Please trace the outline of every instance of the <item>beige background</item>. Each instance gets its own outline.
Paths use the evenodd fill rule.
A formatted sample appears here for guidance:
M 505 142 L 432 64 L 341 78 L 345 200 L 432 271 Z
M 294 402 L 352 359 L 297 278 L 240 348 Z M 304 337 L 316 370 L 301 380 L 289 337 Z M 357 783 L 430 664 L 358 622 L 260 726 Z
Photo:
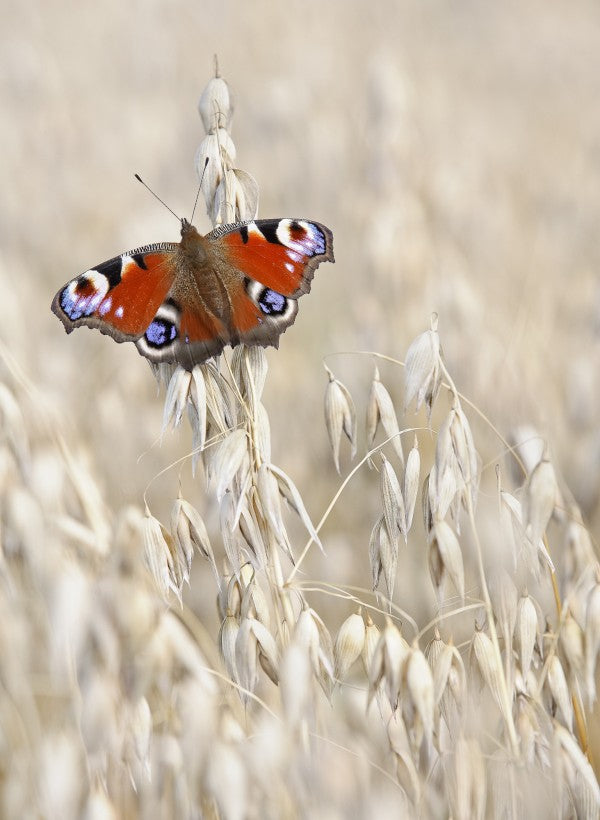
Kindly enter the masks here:
M 135 349 L 81 329 L 68 338 L 48 308 L 54 292 L 70 277 L 120 252 L 153 241 L 178 239 L 178 223 L 132 179 L 137 170 L 179 214 L 189 215 L 197 186 L 192 157 L 203 135 L 195 104 L 212 71 L 214 53 L 237 99 L 233 130 L 239 167 L 251 172 L 261 185 L 260 216 L 307 216 L 323 221 L 334 230 L 337 265 L 321 268 L 296 324 L 269 355 L 271 370 L 266 397 L 274 438 L 274 460 L 293 475 L 316 518 L 336 485 L 322 419 L 323 355 L 362 348 L 402 358 L 415 334 L 428 326 L 431 311 L 438 311 L 445 357 L 458 385 L 506 434 L 527 422 L 548 436 L 555 461 L 597 534 L 600 475 L 600 304 L 598 230 L 600 195 L 600 8 L 594 2 L 460 2 L 301 2 L 66 2 L 41 0 L 27 4 L 5 3 L 2 31 L 1 226 L 0 286 L 1 336 L 59 420 L 71 446 L 85 448 L 112 509 L 137 502 L 149 478 L 190 447 L 187 431 L 156 447 L 163 407 L 152 378 Z M 361 417 L 373 368 L 368 357 L 341 356 L 327 361 L 353 391 Z M 156 513 L 167 511 L 178 479 L 175 470 L 153 485 Z M 401 399 L 401 371 L 390 366 L 381 372 L 395 398 Z M 491 436 L 485 464 L 501 457 L 501 445 Z M 201 212 L 195 222 L 206 231 L 210 224 Z

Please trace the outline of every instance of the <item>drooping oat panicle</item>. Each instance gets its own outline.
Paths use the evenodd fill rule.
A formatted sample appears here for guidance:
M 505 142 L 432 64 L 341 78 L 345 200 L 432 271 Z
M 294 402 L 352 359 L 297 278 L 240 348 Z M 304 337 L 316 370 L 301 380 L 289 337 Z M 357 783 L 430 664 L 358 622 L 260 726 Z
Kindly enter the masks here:
M 326 368 L 329 378 L 325 396 L 325 417 L 327 430 L 333 454 L 334 462 L 337 472 L 340 473 L 339 456 L 341 437 L 343 432 L 351 443 L 351 459 L 356 455 L 356 413 L 353 400 L 347 388 Z

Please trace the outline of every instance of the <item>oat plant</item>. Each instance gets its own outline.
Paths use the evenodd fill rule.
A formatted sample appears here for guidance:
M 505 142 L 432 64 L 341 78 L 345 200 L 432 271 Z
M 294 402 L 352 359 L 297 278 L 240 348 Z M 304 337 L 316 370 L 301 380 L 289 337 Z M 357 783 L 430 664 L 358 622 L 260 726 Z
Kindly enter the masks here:
M 596 667 L 600 641 L 600 570 L 585 526 L 545 443 L 534 460 L 522 435 L 508 441 L 458 390 L 442 356 L 436 316 L 410 346 L 402 363 L 377 354 L 353 354 L 355 370 L 374 368 L 362 422 L 349 389 L 326 366 L 325 419 L 335 469 L 344 476 L 317 524 L 308 513 L 298 486 L 277 464 L 262 396 L 268 369 L 263 348 L 242 346 L 194 368 L 155 366 L 156 377 L 167 386 L 162 431 L 188 420 L 194 435 L 190 460 L 198 498 L 173 497 L 171 520 L 161 523 L 152 512 L 151 492 L 141 508 L 110 512 L 84 455 L 68 447 L 52 414 L 6 348 L 2 350 L 3 382 L 0 386 L 2 508 L 0 706 L 3 817 L 218 817 L 227 818 L 334 817 L 598 817 L 600 794 L 591 759 L 588 719 L 596 699 Z M 217 75 L 201 95 L 200 112 L 206 133 L 196 157 L 206 209 L 214 225 L 256 217 L 259 189 L 251 176 L 235 167 L 236 153 L 230 130 L 233 108 L 228 85 Z M 308 577 L 308 568 L 329 562 L 328 544 L 319 537 L 333 510 L 342 511 L 359 479 L 377 511 L 359 548 L 368 571 L 359 587 L 334 566 L 326 580 Z M 220 625 L 217 635 L 207 630 L 185 603 L 192 561 L 212 580 Z M 208 528 L 197 509 L 202 495 L 219 525 Z

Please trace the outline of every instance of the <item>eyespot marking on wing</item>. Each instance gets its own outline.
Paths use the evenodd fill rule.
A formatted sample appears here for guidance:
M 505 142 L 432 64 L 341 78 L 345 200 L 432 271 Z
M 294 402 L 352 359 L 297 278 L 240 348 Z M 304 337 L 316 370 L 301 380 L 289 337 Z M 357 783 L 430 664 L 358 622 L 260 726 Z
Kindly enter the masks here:
M 89 270 L 65 286 L 60 297 L 60 305 L 66 316 L 72 321 L 92 315 L 101 305 L 110 287 L 108 277 L 96 270 Z

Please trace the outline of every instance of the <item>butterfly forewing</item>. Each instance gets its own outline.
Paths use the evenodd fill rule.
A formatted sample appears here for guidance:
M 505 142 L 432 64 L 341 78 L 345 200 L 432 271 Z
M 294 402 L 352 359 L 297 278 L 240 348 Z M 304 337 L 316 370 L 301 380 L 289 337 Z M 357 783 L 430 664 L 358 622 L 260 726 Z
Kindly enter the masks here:
M 231 264 L 246 276 L 287 297 L 297 298 L 310 290 L 310 286 L 315 270 L 322 261 L 334 261 L 333 250 L 333 239 L 331 231 L 320 223 L 299 219 L 267 219 L 218 227 L 206 237 L 222 243 Z
M 81 325 L 95 327 L 119 341 L 135 341 L 146 331 L 171 288 L 174 277 L 173 261 L 178 245 L 174 243 L 162 243 L 137 249 L 107 261 L 89 270 L 67 283 L 56 295 L 51 308 L 61 320 L 68 332 Z

